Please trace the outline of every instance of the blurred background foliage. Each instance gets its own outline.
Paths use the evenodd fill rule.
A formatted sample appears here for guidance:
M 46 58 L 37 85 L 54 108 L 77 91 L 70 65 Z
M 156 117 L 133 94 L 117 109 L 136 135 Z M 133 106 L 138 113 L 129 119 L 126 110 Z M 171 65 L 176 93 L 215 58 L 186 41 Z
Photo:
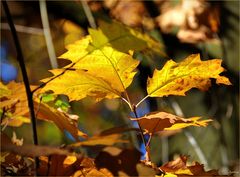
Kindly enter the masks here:
M 178 61 L 193 53 L 200 53 L 203 60 L 214 58 L 222 58 L 224 67 L 227 69 L 226 74 L 234 85 L 229 87 L 216 85 L 212 86 L 209 91 L 203 93 L 197 90 L 192 90 L 184 97 L 169 97 L 160 99 L 150 98 L 139 108 L 138 112 L 140 116 L 152 111 L 161 110 L 176 113 L 187 117 L 194 116 L 200 116 L 215 119 L 207 128 L 190 128 L 171 135 L 159 134 L 152 139 L 152 160 L 159 165 L 170 160 L 176 155 L 181 154 L 190 155 L 191 159 L 204 163 L 207 169 L 219 168 L 224 175 L 230 170 L 235 170 L 239 165 L 239 36 L 239 1 L 207 1 L 201 0 L 143 1 L 126 0 L 122 1 L 115 0 L 95 1 L 87 0 L 87 5 L 97 25 L 98 20 L 106 20 L 115 19 L 127 25 L 141 30 L 147 33 L 164 45 L 165 56 L 150 54 L 146 51 L 146 55 L 135 53 L 135 57 L 142 61 L 138 68 L 139 72 L 129 90 L 130 97 L 135 104 L 147 93 L 145 89 L 147 77 L 151 75 L 154 68 L 161 68 L 168 58 Z M 49 47 L 46 43 L 48 37 L 44 32 L 40 10 L 39 1 L 9 1 L 8 4 L 20 39 L 28 74 L 31 84 L 39 86 L 41 79 L 52 75 L 47 71 L 52 68 L 49 54 Z M 51 38 L 54 48 L 55 55 L 59 56 L 66 51 L 65 46 L 79 39 L 87 34 L 87 29 L 91 26 L 83 8 L 81 1 L 46 1 L 47 13 L 50 26 Z M 94 135 L 106 129 L 116 126 L 132 126 L 128 118 L 131 114 L 127 107 L 119 100 L 106 100 L 95 104 L 89 98 L 78 102 L 68 102 L 66 97 L 60 96 L 61 100 L 70 106 L 70 113 L 79 115 L 79 128 L 89 135 Z M 16 60 L 16 51 L 4 12 L 1 11 L 1 79 L 5 84 L 11 80 L 22 81 L 20 70 Z M 38 121 L 38 133 L 40 144 L 57 145 L 67 144 L 73 140 L 67 132 L 65 137 L 54 124 Z M 24 142 L 32 142 L 30 134 L 30 124 L 25 124 L 20 127 L 8 127 L 7 132 L 11 137 L 13 130 L 19 136 L 24 138 Z M 141 143 L 137 141 L 136 133 L 127 133 L 125 137 L 131 137 L 134 146 L 141 150 Z M 67 61 L 62 60 L 57 62 L 59 67 L 66 65 Z M 95 155 L 94 149 L 87 152 L 91 157 Z

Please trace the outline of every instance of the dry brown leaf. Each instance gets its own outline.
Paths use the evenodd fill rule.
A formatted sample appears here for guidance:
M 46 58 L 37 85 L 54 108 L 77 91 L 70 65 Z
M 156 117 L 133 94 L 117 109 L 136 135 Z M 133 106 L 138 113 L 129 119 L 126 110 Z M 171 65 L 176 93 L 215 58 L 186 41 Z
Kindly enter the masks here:
M 86 134 L 80 131 L 77 127 L 77 123 L 76 121 L 71 119 L 68 115 L 53 108 L 47 105 L 48 104 L 41 103 L 39 107 L 39 103 L 36 101 L 34 101 L 34 105 L 36 109 L 37 112 L 38 110 L 38 114 L 37 115 L 39 119 L 41 119 L 54 122 L 59 129 L 63 131 L 66 130 L 70 133 L 72 134 L 76 141 L 78 141 L 78 137 L 82 137 L 86 138 L 87 136 Z
M 149 17 L 149 14 L 145 7 L 143 2 L 139 1 L 131 0 L 126 0 L 122 1 L 118 0 L 119 1 L 110 0 L 112 1 L 106 0 L 104 2 L 105 7 L 109 8 L 110 9 L 110 13 L 112 16 L 126 25 L 133 27 L 139 27 L 143 26 L 147 28 L 148 29 L 152 29 L 154 28 L 154 24 L 153 20 Z
M 181 156 L 176 159 L 167 163 L 160 167 L 163 171 L 173 174 L 177 175 L 178 176 L 186 175 L 195 176 L 213 176 L 218 175 L 217 171 L 215 170 L 207 171 L 207 173 L 204 169 L 204 165 L 197 163 L 199 162 L 194 162 L 194 164 L 189 166 L 188 164 L 187 166 L 187 156 Z
M 211 6 L 204 0 L 182 0 L 180 4 L 170 8 L 169 6 L 167 10 L 165 8 L 163 13 L 157 17 L 156 22 L 157 20 L 158 24 L 163 32 L 168 33 L 172 31 L 173 27 L 179 27 L 180 29 L 177 36 L 182 42 L 192 43 L 196 43 L 210 40 L 214 38 L 214 33 L 218 32 L 219 22 L 219 10 L 217 6 Z M 164 7 L 163 3 L 160 5 Z
M 114 147 L 107 147 L 101 152 L 99 154 L 96 158 L 95 161 L 96 167 L 99 169 L 105 168 L 109 170 L 114 176 L 122 176 L 119 174 L 124 174 L 124 176 L 138 176 L 138 172 L 137 171 L 136 166 L 139 162 L 140 158 L 140 152 L 139 152 L 134 149 L 121 149 Z
M 71 154 L 66 150 L 65 150 L 53 147 L 45 146 L 27 145 L 25 144 L 21 146 L 18 146 L 12 143 L 12 142 L 8 136 L 3 133 L 1 133 L 1 152 L 8 152 L 17 154 L 23 156 L 31 157 L 42 156 L 47 156 L 53 154 L 66 155 Z
M 155 133 L 159 131 L 168 130 L 175 130 L 184 128 L 190 126 L 200 126 L 204 127 L 207 126 L 208 122 L 213 121 L 211 120 L 200 120 L 199 121 L 200 117 L 194 117 L 186 119 L 169 113 L 163 112 L 152 112 L 150 113 L 145 115 L 145 116 L 138 118 L 131 118 L 131 120 L 135 120 L 138 121 L 142 128 L 146 130 L 147 133 L 151 133 L 151 134 Z
M 87 146 L 94 146 L 99 145 L 110 146 L 115 144 L 116 143 L 127 143 L 130 141 L 121 139 L 122 134 L 111 134 L 109 135 L 97 135 L 89 138 L 84 141 L 79 142 L 69 145 L 70 147 Z

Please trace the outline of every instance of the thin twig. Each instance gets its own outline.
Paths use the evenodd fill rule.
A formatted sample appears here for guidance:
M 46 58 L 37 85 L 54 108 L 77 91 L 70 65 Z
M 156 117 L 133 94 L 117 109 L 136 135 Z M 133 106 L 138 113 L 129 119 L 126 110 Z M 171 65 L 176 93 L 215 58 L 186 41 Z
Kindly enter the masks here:
M 46 42 L 46 44 L 50 60 L 51 66 L 53 69 L 58 67 L 57 61 L 56 58 L 54 46 L 52 40 L 52 38 L 49 25 L 48 16 L 47 12 L 46 1 L 44 0 L 40 0 L 39 3 L 40 7 L 40 11 L 42 23 L 43 27 L 44 35 Z
M 2 4 L 7 18 L 11 31 L 15 45 L 17 53 L 17 57 L 21 70 L 24 83 L 26 91 L 28 104 L 31 120 L 33 136 L 34 145 L 38 145 L 37 131 L 36 126 L 36 120 L 34 110 L 34 106 L 32 96 L 33 96 L 31 91 L 29 82 L 26 70 L 23 56 L 21 48 L 17 34 L 12 18 L 6 1 L 4 1 L 6 0 L 2 1 Z M 39 160 L 37 156 L 35 159 L 35 175 L 37 175 L 37 171 L 39 164 Z
M 85 13 L 88 20 L 89 24 L 91 27 L 92 28 L 96 29 L 97 27 L 97 26 L 94 19 L 93 15 L 90 8 L 89 7 L 86 1 L 85 0 L 81 0 L 81 3 L 83 7 L 83 9 Z
M 131 109 L 131 103 L 129 103 L 129 101 L 123 97 L 120 98 L 125 102 L 126 102 L 130 109 Z
M 39 28 L 31 27 L 24 26 L 20 25 L 16 25 L 15 23 L 15 28 L 17 32 L 26 33 L 34 35 L 43 35 L 43 30 Z M 11 30 L 8 24 L 9 23 L 0 23 L 0 28 L 4 30 Z
M 147 144 L 144 137 L 143 130 L 138 120 L 136 119 L 137 122 L 140 130 L 141 138 L 144 144 L 146 150 L 146 146 Z M 137 119 L 138 117 L 136 110 L 136 106 L 134 105 L 133 104 L 132 109 L 134 114 Z
M 150 96 L 148 95 L 146 96 L 136 104 L 136 108 L 144 101 Z

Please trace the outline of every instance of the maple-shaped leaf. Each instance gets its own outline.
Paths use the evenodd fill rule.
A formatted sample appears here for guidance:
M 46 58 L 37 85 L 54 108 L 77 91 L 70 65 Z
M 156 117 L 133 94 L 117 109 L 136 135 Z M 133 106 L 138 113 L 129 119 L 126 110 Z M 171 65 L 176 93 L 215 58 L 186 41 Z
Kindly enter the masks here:
M 168 130 L 174 130 L 181 129 L 186 127 L 193 126 L 203 127 L 207 126 L 208 122 L 213 121 L 211 120 L 200 120 L 199 121 L 200 117 L 184 118 L 168 113 L 164 112 L 154 112 L 150 113 L 145 115 L 145 116 L 138 118 L 131 118 L 131 120 L 137 120 L 143 129 L 144 129 L 149 133 L 153 134 L 159 131 Z
M 100 27 L 97 29 L 89 29 L 89 35 L 73 44 L 67 46 L 68 51 L 59 57 L 61 59 L 67 59 L 73 62 L 62 69 L 51 70 L 54 76 L 41 80 L 47 85 L 41 90 L 44 91 L 51 90 L 56 94 L 64 94 L 68 96 L 70 100 L 79 100 L 85 97 L 89 96 L 93 98 L 97 101 L 99 101 L 104 98 L 115 98 L 122 97 L 122 93 L 125 93 L 125 98 L 128 97 L 126 93 L 126 89 L 131 83 L 136 72 L 135 70 L 139 63 L 139 61 L 133 59 L 131 50 L 141 51 L 142 50 L 149 49 L 160 50 L 160 44 L 147 35 L 126 27 L 120 23 L 114 22 L 112 23 L 100 22 Z
M 148 96 L 153 97 L 161 97 L 171 95 L 179 95 L 184 96 L 186 92 L 192 88 L 197 88 L 201 90 L 207 90 L 211 84 L 210 77 L 216 79 L 216 83 L 219 84 L 231 85 L 230 81 L 224 76 L 219 75 L 224 71 L 224 68 L 221 66 L 222 60 L 218 59 L 203 61 L 200 60 L 200 54 L 193 54 L 188 57 L 184 60 L 179 63 L 177 63 L 172 60 L 167 61 L 167 62 L 161 70 L 155 70 L 152 78 L 148 78 L 147 87 Z
M 79 100 L 87 96 L 90 96 L 94 98 L 98 101 L 104 98 L 116 98 L 121 97 L 121 95 L 131 83 L 136 72 L 135 70 L 140 61 L 138 61 L 133 59 L 131 55 L 120 52 L 109 46 L 98 47 L 94 47 L 91 42 L 91 37 L 87 35 L 87 37 L 73 44 L 68 46 L 68 52 L 59 57 L 71 60 L 72 62 L 71 64 L 65 67 L 65 69 L 56 69 L 51 71 L 55 76 L 42 80 L 44 82 L 50 82 L 43 88 L 42 92 L 43 91 L 51 90 L 57 94 L 66 94 L 70 100 Z M 90 52 L 88 48 L 91 45 L 92 48 Z

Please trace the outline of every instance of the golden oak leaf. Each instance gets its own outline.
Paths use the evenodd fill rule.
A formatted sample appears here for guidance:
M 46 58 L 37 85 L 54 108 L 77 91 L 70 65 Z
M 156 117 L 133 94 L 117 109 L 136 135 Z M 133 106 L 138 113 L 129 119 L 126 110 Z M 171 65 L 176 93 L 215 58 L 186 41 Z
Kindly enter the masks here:
M 68 51 L 59 57 L 61 59 L 67 59 L 73 62 L 62 69 L 56 69 L 51 71 L 54 76 L 41 80 L 46 84 L 42 91 L 52 90 L 56 94 L 64 94 L 68 96 L 70 100 L 79 100 L 85 97 L 89 96 L 93 98 L 97 101 L 99 101 L 104 98 L 116 98 L 121 97 L 122 93 L 126 92 L 126 88 L 130 85 L 136 73 L 135 69 L 138 65 L 139 61 L 133 59 L 130 50 L 135 50 L 139 51 L 147 49 L 153 49 L 157 51 L 161 48 L 160 44 L 147 35 L 126 27 L 120 23 L 114 22 L 112 23 L 100 22 L 100 29 L 89 29 L 89 35 L 73 44 L 67 46 Z M 131 54 L 127 54 L 128 51 Z
M 224 69 L 221 65 L 222 60 L 218 59 L 203 61 L 200 60 L 200 54 L 195 54 L 191 55 L 184 60 L 179 63 L 177 63 L 172 60 L 167 61 L 167 62 L 161 70 L 155 70 L 152 78 L 148 78 L 147 88 L 148 96 L 153 97 L 161 97 L 171 95 L 179 95 L 184 96 L 186 92 L 192 88 L 197 88 L 201 90 L 207 90 L 211 84 L 210 77 L 216 79 L 216 83 L 219 84 L 231 85 L 230 81 L 224 76 L 220 76 Z
M 74 62 L 64 68 L 66 69 L 56 69 L 51 71 L 55 76 L 42 80 L 44 82 L 49 82 L 43 89 L 42 91 L 52 90 L 55 94 L 66 94 L 70 100 L 79 100 L 87 96 L 93 97 L 98 101 L 104 98 L 116 98 L 121 97 L 121 93 L 126 91 L 126 89 L 131 83 L 136 72 L 134 71 L 139 63 L 139 61 L 133 59 L 132 56 L 118 51 L 109 46 L 104 46 L 99 48 L 92 46 L 90 36 L 85 38 L 68 47 L 68 51 L 59 58 L 65 58 L 70 60 Z M 88 46 L 92 47 L 91 51 L 89 51 Z
M 159 131 L 168 130 L 175 130 L 184 128 L 190 126 L 200 126 L 204 127 L 207 126 L 208 122 L 213 121 L 211 120 L 200 120 L 199 121 L 200 117 L 194 117 L 186 119 L 169 113 L 163 112 L 153 112 L 151 113 L 145 115 L 145 116 L 138 118 L 131 118 L 131 120 L 137 120 L 143 129 L 144 129 L 149 133 L 155 133 Z

